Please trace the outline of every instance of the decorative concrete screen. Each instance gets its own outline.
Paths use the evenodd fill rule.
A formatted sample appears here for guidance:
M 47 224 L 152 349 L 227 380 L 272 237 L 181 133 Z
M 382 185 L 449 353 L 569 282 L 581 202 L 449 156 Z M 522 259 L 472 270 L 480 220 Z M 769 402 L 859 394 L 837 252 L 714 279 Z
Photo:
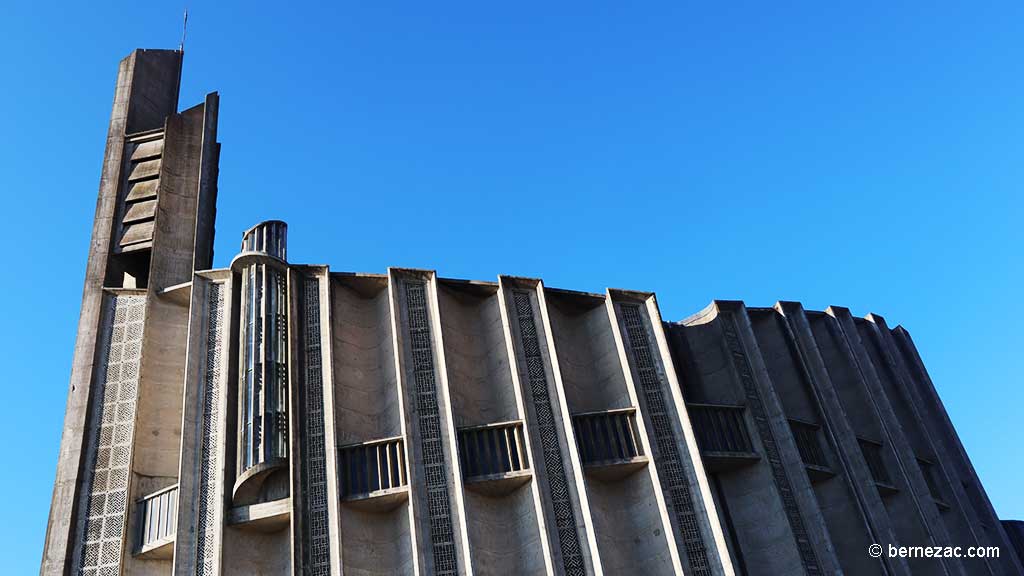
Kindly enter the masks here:
M 146 298 L 141 295 L 108 296 L 106 301 L 100 358 L 93 386 L 93 411 L 88 430 L 87 472 L 79 510 L 78 531 L 82 538 L 79 544 L 74 573 L 86 576 L 119 576 L 125 530 L 132 444 L 138 387 Z

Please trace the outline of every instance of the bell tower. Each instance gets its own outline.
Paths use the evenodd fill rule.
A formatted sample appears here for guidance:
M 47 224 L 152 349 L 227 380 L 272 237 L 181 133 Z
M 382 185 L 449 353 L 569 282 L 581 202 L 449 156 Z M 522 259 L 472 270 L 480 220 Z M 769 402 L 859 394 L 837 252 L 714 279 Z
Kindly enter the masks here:
M 178 113 L 178 99 L 183 57 L 181 50 L 137 50 L 120 62 L 97 201 L 58 465 L 40 574 L 115 574 L 129 572 L 131 504 L 142 494 L 177 482 L 181 419 L 180 390 L 184 378 L 185 348 L 166 342 L 184 342 L 183 338 L 167 338 L 187 329 L 187 310 L 176 305 L 168 289 L 191 280 L 194 270 L 209 268 L 212 261 L 219 147 L 216 138 L 218 95 L 210 93 L 202 104 Z

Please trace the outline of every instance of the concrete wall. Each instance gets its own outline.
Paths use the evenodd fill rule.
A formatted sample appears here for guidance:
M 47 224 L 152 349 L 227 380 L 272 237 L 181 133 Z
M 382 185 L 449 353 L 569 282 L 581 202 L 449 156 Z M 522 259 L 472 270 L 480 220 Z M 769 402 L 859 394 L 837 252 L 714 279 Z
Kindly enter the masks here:
M 818 438 L 832 475 L 816 477 L 812 484 L 814 495 L 828 529 L 839 563 L 845 572 L 852 574 L 885 574 L 884 563 L 865 554 L 867 547 L 876 541 L 848 476 L 836 455 L 835 433 L 822 414 L 821 400 L 809 382 L 810 375 L 779 313 L 774 309 L 748 309 L 754 331 L 771 380 L 778 395 L 787 419 L 792 419 L 820 426 Z
M 482 425 L 521 419 L 517 404 L 508 355 L 504 329 L 500 313 L 496 285 L 485 285 L 446 281 L 440 282 L 438 294 L 449 382 L 451 388 L 453 411 L 457 427 Z
M 799 554 L 768 464 L 763 458 L 759 461 L 729 470 L 711 473 L 718 497 L 727 504 L 718 506 L 722 514 L 722 524 L 728 527 L 735 552 L 734 563 L 750 574 L 782 574 L 802 571 Z M 707 311 L 703 316 L 690 319 L 683 325 L 669 325 L 683 393 L 688 403 L 745 406 L 747 402 L 745 393 L 738 381 L 720 324 L 714 311 Z M 754 432 L 756 428 L 749 410 L 743 412 L 754 451 L 763 455 L 764 451 L 761 438 Z
M 332 276 L 332 348 L 334 360 L 335 404 L 337 434 L 339 445 L 345 445 L 402 435 L 401 408 L 396 372 L 391 312 L 386 277 Z
M 387 276 L 331 275 L 331 323 L 335 432 L 339 446 L 404 435 L 403 411 L 396 371 L 395 338 Z M 415 555 L 409 505 L 406 500 L 393 509 L 384 511 L 363 511 L 353 504 L 340 503 L 341 560 L 343 573 L 364 574 L 413 574 L 415 569 Z
M 497 284 L 438 281 L 438 302 L 454 421 L 457 427 L 474 426 L 521 420 L 524 416 L 513 379 L 507 336 L 501 313 Z M 471 558 L 474 574 L 537 574 L 546 572 L 547 560 L 540 530 L 537 504 L 530 486 L 522 485 L 506 493 L 478 492 L 468 484 L 464 492 Z
M 218 97 L 176 114 L 182 55 L 176 51 L 137 51 L 121 62 L 100 185 L 62 441 L 41 574 L 66 574 L 86 549 L 103 553 L 104 570 L 129 574 L 564 574 L 574 576 L 607 574 L 1023 574 L 1022 566 L 953 428 L 909 334 L 876 315 L 856 319 L 844 307 L 806 313 L 796 302 L 749 310 L 740 302 L 720 301 L 681 323 L 663 323 L 653 294 L 618 290 L 595 294 L 547 289 L 536 279 L 500 277 L 497 283 L 438 279 L 432 270 L 390 269 L 386 275 L 330 274 L 325 266 L 289 267 L 288 457 L 252 502 L 228 497 L 236 475 L 239 296 L 232 270 L 200 271 L 212 262 L 219 148 L 216 139 Z M 397 437 L 404 443 L 408 485 L 379 494 L 342 499 L 337 457 L 339 447 Z M 459 429 L 506 422 L 522 425 L 524 469 L 506 478 L 465 479 L 458 454 Z M 581 462 L 572 415 L 627 409 L 635 418 L 639 457 L 608 465 Z M 701 458 L 686 403 L 740 407 L 753 452 L 727 466 Z M 179 497 L 175 542 L 157 554 L 137 555 L 139 499 L 176 483 Z M 870 544 L 1000 546 L 1004 556 L 987 560 L 874 560 L 865 553 Z M 92 456 L 102 451 L 116 452 L 129 480 L 104 507 L 82 485 L 109 472 Z M 814 426 L 825 461 L 812 467 L 801 456 L 791 422 Z M 104 298 L 136 304 L 136 320 L 114 326 L 104 320 Z M 878 442 L 886 486 L 873 476 L 861 442 Z M 125 168 L 133 161 L 146 191 L 128 205 Z M 123 220 L 146 223 L 123 250 L 118 242 Z M 138 357 L 116 351 L 129 323 Z M 123 442 L 108 442 L 116 426 L 101 417 L 131 409 L 117 427 Z M 109 381 L 119 396 L 106 406 L 103 389 Z
M 83 444 L 96 351 L 104 282 L 112 248 L 112 237 L 123 163 L 122 158 L 125 134 L 141 130 L 161 127 L 166 117 L 176 111 L 181 53 L 168 51 L 136 51 L 120 62 L 107 138 L 84 286 L 82 304 L 71 374 L 64 428 L 40 574 L 61 574 L 69 565 L 76 535 L 71 532 L 76 512 L 77 493 L 81 486 L 81 458 L 85 451 Z
M 553 338 L 569 411 L 573 414 L 636 407 L 625 377 L 625 371 L 603 296 L 555 291 L 548 291 L 546 297 Z M 679 559 L 663 509 L 658 504 L 657 488 L 649 468 L 645 467 L 623 478 L 601 479 L 585 472 L 584 477 L 597 544 L 603 569 L 611 574 L 634 570 L 647 574 L 669 574 L 677 570 Z M 649 445 L 644 452 L 650 453 Z

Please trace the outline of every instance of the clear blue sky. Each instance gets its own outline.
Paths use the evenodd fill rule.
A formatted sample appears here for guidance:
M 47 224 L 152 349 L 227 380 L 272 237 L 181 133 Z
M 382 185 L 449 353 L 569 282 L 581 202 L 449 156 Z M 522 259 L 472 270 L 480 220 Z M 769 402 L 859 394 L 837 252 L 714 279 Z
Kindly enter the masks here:
M 192 2 L 181 103 L 190 107 L 209 91 L 220 90 L 222 155 L 216 265 L 227 265 L 246 226 L 269 217 L 289 221 L 292 261 L 330 264 L 336 270 L 382 272 L 389 266 L 433 267 L 445 276 L 493 280 L 499 273 L 545 277 L 549 286 L 601 291 L 607 286 L 656 291 L 668 319 L 681 319 L 718 297 L 766 307 L 779 299 L 802 300 L 807 308 L 847 305 L 859 316 L 874 311 L 910 329 L 999 514 L 1024 519 L 1021 349 L 1024 147 L 1024 9 L 1020 2 L 886 2 L 851 3 L 733 2 L 711 8 L 695 3 L 626 3 L 516 2 L 499 9 L 478 3 L 369 2 L 317 5 Z M 55 469 L 89 237 L 118 60 L 135 47 L 174 48 L 179 41 L 182 3 L 145 2 L 60 4 L 16 1 L 0 17 L 0 177 L 7 244 L 0 298 L 6 305 L 0 347 L 3 353 L 7 471 L 0 476 L 6 520 L 0 524 L 5 573 L 37 571 Z

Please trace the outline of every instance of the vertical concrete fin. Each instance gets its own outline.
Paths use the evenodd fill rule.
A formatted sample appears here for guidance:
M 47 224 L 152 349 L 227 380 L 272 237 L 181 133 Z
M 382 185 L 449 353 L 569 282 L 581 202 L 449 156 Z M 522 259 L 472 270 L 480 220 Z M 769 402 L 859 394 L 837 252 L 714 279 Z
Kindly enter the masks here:
M 921 395 L 927 404 L 933 411 L 933 418 L 937 419 L 939 428 L 945 428 L 944 440 L 949 444 L 948 453 L 954 460 L 958 460 L 966 478 L 961 478 L 962 485 L 953 487 L 964 492 L 974 491 L 976 497 L 972 498 L 970 493 L 965 493 L 965 509 L 974 514 L 974 518 L 986 526 L 991 526 L 995 542 L 1003 549 L 1012 549 L 1013 544 L 997 515 L 969 458 L 957 432 L 942 402 L 909 332 L 901 325 L 890 331 L 899 351 L 911 373 L 911 380 L 916 383 Z M 1007 574 L 1024 573 L 1024 559 L 1011 554 L 1003 554 L 1001 558 Z
M 336 450 L 334 423 L 334 405 L 330 350 L 329 270 L 325 267 L 291 267 L 293 344 L 292 370 L 293 380 L 292 430 L 293 477 L 293 519 L 294 573 L 314 576 L 328 576 L 341 573 Z
M 919 545 L 951 546 L 948 532 L 937 508 L 932 500 L 912 446 L 906 435 L 880 379 L 877 366 L 873 362 L 850 311 L 844 307 L 831 306 L 825 312 L 834 318 L 851 361 L 858 371 L 879 416 L 884 434 L 895 455 L 901 478 L 910 489 L 910 494 L 922 528 L 931 542 Z M 940 562 L 943 571 L 948 574 L 963 574 L 963 566 L 958 560 L 944 558 Z
M 723 573 L 723 566 L 715 550 L 715 541 L 703 503 L 698 500 L 701 491 L 696 468 L 700 468 L 698 451 L 690 452 L 683 429 L 684 407 L 676 403 L 678 392 L 669 388 L 660 342 L 656 337 L 648 303 L 653 303 L 653 295 L 615 290 L 607 290 L 605 302 L 629 390 L 640 417 L 641 433 L 654 465 L 647 467 L 658 489 L 655 494 L 664 523 L 665 533 L 674 535 L 669 540 L 674 562 L 682 562 L 686 573 L 701 576 Z M 693 453 L 698 461 L 695 467 Z
M 217 130 L 219 114 L 219 95 L 215 92 L 207 95 L 203 106 L 204 118 L 197 187 L 198 200 L 196 208 L 192 270 L 203 270 L 211 268 L 213 261 L 219 169 L 220 144 L 217 140 Z
M 810 384 L 815 392 L 827 429 L 831 434 L 844 479 L 854 493 L 872 542 L 877 543 L 897 543 L 897 538 L 868 466 L 861 451 L 853 428 L 848 420 L 839 396 L 833 384 L 810 327 L 804 309 L 800 303 L 779 301 L 774 307 L 783 318 L 787 333 L 798 353 Z M 904 558 L 885 558 L 881 561 L 889 573 L 895 575 L 910 575 L 910 569 Z
M 434 336 L 434 348 L 436 352 L 435 371 L 439 377 L 438 386 L 438 398 L 441 415 L 443 442 L 447 444 L 448 464 L 452 481 L 448 491 L 453 495 L 454 505 L 453 509 L 456 544 L 460 558 L 460 575 L 473 576 L 473 565 L 467 528 L 466 512 L 463 489 L 464 481 L 459 459 L 457 431 L 452 404 L 447 355 L 444 343 L 444 332 L 441 321 L 441 308 L 439 300 L 439 284 L 436 272 L 431 271 L 428 278 L 428 293 L 430 300 L 426 310 L 430 316 L 431 330 Z
M 228 389 L 231 294 L 231 279 L 228 273 L 216 279 L 197 274 L 192 283 L 188 340 L 188 356 L 182 416 L 181 458 L 180 462 L 177 531 L 175 539 L 173 573 L 206 576 L 221 574 L 222 533 L 224 524 L 225 481 L 224 470 L 227 457 L 228 419 Z
M 421 567 L 427 573 L 448 576 L 471 574 L 462 498 L 453 423 L 448 392 L 436 298 L 436 275 L 430 271 L 391 268 L 388 281 L 393 285 L 392 296 L 398 322 L 396 355 L 399 363 L 399 376 L 406 401 L 407 421 L 411 432 L 407 446 L 410 453 L 409 464 L 422 469 L 410 474 L 410 487 L 419 541 L 417 546 Z
M 890 363 L 896 376 L 896 383 L 908 397 L 915 417 L 924 431 L 934 454 L 934 461 L 920 467 L 934 501 L 939 505 L 948 508 L 940 514 L 947 522 L 953 544 L 961 546 L 975 545 L 979 546 L 1008 544 L 1004 540 L 999 522 L 981 518 L 973 508 L 960 473 L 961 467 L 959 443 L 951 438 L 946 418 L 939 415 L 935 409 L 934 389 L 923 385 L 911 360 L 906 357 L 884 318 L 876 314 L 870 314 L 865 318 L 873 326 L 886 360 Z M 966 561 L 977 564 L 984 564 L 990 574 L 1015 574 L 1017 568 L 1011 561 L 985 557 L 984 562 Z M 985 525 L 992 525 L 991 531 L 986 533 Z
M 858 445 L 856 436 L 846 416 L 811 331 L 802 305 L 797 302 L 778 302 L 775 308 L 783 317 L 788 336 L 795 346 L 809 381 L 814 390 L 829 431 L 832 435 L 844 476 L 856 495 L 873 542 L 897 542 L 896 538 L 870 472 Z M 892 574 L 909 574 L 909 568 L 902 559 L 891 559 L 885 563 Z
M 523 424 L 524 448 L 533 477 L 529 485 L 536 527 L 540 535 L 541 553 L 543 559 L 545 575 L 563 574 L 564 565 L 561 561 L 560 548 L 557 555 L 555 550 L 560 547 L 557 538 L 557 525 L 553 533 L 546 519 L 550 506 L 550 490 L 545 490 L 548 486 L 549 482 L 543 460 L 544 456 L 543 450 L 535 451 L 533 439 L 538 436 L 533 429 L 537 421 L 533 415 L 536 410 L 532 403 L 534 399 L 531 395 L 527 395 L 527 390 L 520 374 L 520 367 L 517 340 L 519 316 L 515 308 L 510 309 L 509 302 L 515 299 L 505 279 L 499 276 L 498 281 L 497 301 L 500 315 L 509 371 L 516 403 L 518 418 Z M 527 372 L 526 379 L 531 378 Z
M 335 381 L 334 377 L 333 338 L 334 325 L 332 301 L 333 288 L 330 279 L 330 270 L 326 266 L 316 270 L 306 279 L 307 313 L 311 313 L 311 298 L 315 290 L 319 306 L 320 328 L 318 336 L 321 350 L 321 371 L 323 382 L 323 423 L 326 455 L 325 466 L 327 497 L 327 517 L 329 537 L 330 574 L 342 575 L 342 551 L 341 538 L 339 469 L 338 464 L 338 448 L 340 444 L 337 437 Z M 316 331 L 313 326 L 307 323 L 311 337 Z
M 484 574 L 502 573 L 535 574 L 551 569 L 546 555 L 547 544 L 538 522 L 540 516 L 530 487 L 532 474 L 528 446 L 524 437 L 522 405 L 513 380 L 513 370 L 497 286 L 492 283 L 438 279 L 436 292 L 443 360 L 457 441 L 457 463 L 462 482 L 460 487 L 465 510 L 465 524 L 474 572 Z
M 286 407 L 290 506 L 288 533 L 291 574 L 314 573 L 318 570 L 329 569 L 329 558 L 322 555 L 313 556 L 314 543 L 309 539 L 313 513 L 310 508 L 318 505 L 306 481 L 311 480 L 317 483 L 320 499 L 325 505 L 326 495 L 325 477 L 313 475 L 314 464 L 306 460 L 306 451 L 318 441 L 321 452 L 319 460 L 320 469 L 324 470 L 323 440 L 322 425 L 317 436 L 312 439 L 306 424 L 311 422 L 307 401 L 315 405 L 316 401 L 308 393 L 310 383 L 306 369 L 309 338 L 306 329 L 311 318 L 303 315 L 306 302 L 304 275 L 294 267 L 289 267 L 285 272 L 287 280 L 287 390 L 288 398 Z M 316 385 L 322 402 L 322 378 Z M 322 421 L 322 403 L 318 414 Z M 319 523 L 319 528 L 325 527 Z
M 167 118 L 158 183 L 157 206 L 153 229 L 152 256 L 148 278 L 149 285 L 157 291 L 189 280 L 199 265 L 208 265 L 212 259 L 213 226 L 216 196 L 216 131 L 219 99 L 216 94 L 210 94 L 204 103 Z
M 416 404 L 414 397 L 408 396 L 406 390 L 415 384 L 410 382 L 404 370 L 406 363 L 403 344 L 406 340 L 404 315 L 402 308 L 402 287 L 398 281 L 396 271 L 389 269 L 387 276 L 388 303 L 391 334 L 391 350 L 393 357 L 397 401 L 399 405 L 399 419 L 403 438 L 404 460 L 408 468 L 407 477 L 416 474 L 414 457 L 420 452 L 413 444 L 414 439 L 418 439 L 418 425 L 413 417 Z M 428 523 L 422 530 L 419 519 L 425 513 L 419 510 L 425 507 L 418 503 L 422 489 L 411 477 L 408 484 L 409 493 L 408 506 L 409 535 L 412 542 L 412 573 L 417 576 L 429 570 L 432 565 L 431 554 L 422 538 L 430 538 Z
M 163 126 L 165 119 L 176 112 L 177 108 L 183 60 L 183 52 L 176 50 L 164 50 L 138 49 L 129 57 L 134 59 L 132 82 L 124 134 L 132 134 L 157 129 Z
M 756 431 L 760 438 L 776 489 L 779 495 L 805 573 L 809 576 L 840 571 L 833 547 L 789 426 L 780 402 L 774 391 L 744 304 L 736 301 L 715 301 L 721 319 L 724 339 L 747 400 L 747 406 L 753 415 Z
M 704 533 L 709 551 L 718 557 L 711 562 L 720 565 L 721 573 L 727 575 L 735 573 L 735 569 L 732 564 L 724 534 L 698 446 L 692 424 L 682 394 L 682 388 L 674 362 L 656 296 L 652 293 L 645 301 L 648 317 L 660 358 L 660 363 L 666 380 L 667 392 L 670 396 L 678 417 L 682 436 L 681 440 L 690 461 L 695 482 L 693 486 L 698 509 L 702 508 L 703 520 L 701 527 Z
M 512 357 L 524 402 L 527 438 L 533 457 L 535 480 L 541 500 L 542 518 L 555 575 L 582 576 L 602 573 L 583 483 L 581 469 L 560 379 L 560 374 L 546 313 L 543 285 L 537 280 L 500 276 L 499 281 L 502 304 L 512 339 Z

